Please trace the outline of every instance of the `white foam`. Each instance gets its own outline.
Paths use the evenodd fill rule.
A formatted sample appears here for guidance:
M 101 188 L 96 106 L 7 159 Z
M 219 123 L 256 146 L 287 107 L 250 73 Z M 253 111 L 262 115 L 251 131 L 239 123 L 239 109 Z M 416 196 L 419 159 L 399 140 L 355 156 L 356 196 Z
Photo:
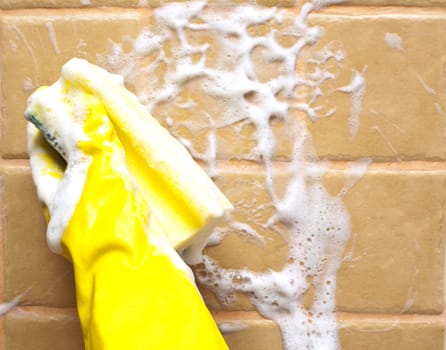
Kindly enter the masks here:
M 222 242 L 229 232 L 228 230 L 217 229 L 213 231 L 213 232 L 209 238 L 208 241 L 206 245 L 208 246 L 212 246 L 220 244 Z
M 41 111 L 38 116 L 41 123 L 52 131 L 49 136 L 53 139 L 54 146 L 65 159 L 67 167 L 61 180 L 48 173 L 48 163 L 42 155 L 48 154 L 46 148 L 42 142 L 42 138 L 34 125 L 28 123 L 28 150 L 33 178 L 37 188 L 39 198 L 47 207 L 51 216 L 47 229 L 47 239 L 50 249 L 56 253 L 62 253 L 61 240 L 64 231 L 72 217 L 74 210 L 82 192 L 91 158 L 83 154 L 78 148 L 78 142 L 87 139 L 82 127 L 85 112 L 82 103 L 77 104 L 73 101 L 81 101 L 75 91 L 71 93 L 70 98 L 71 103 L 66 103 L 64 92 L 65 87 L 63 79 L 59 79 L 56 83 L 44 89 L 37 90 L 28 100 L 27 115 L 35 115 L 36 111 Z
M 431 87 L 424 81 L 420 75 L 417 75 L 417 77 L 424 90 L 425 90 L 427 94 L 431 95 L 435 95 L 436 94 L 435 90 Z
M 360 126 L 360 116 L 362 108 L 362 101 L 365 94 L 366 85 L 364 75 L 357 71 L 353 71 L 353 75 L 351 81 L 349 85 L 338 88 L 338 91 L 345 93 L 351 94 L 351 111 L 349 119 L 349 124 L 350 136 L 351 140 L 354 140 L 359 130 Z M 365 67 L 363 72 L 367 69 Z
M 434 106 L 435 108 L 437 113 L 440 115 L 443 115 L 444 114 L 444 110 L 440 103 L 436 102 L 435 101 Z
M 344 57 L 343 52 L 331 43 L 311 55 L 308 60 L 315 69 L 307 76 L 295 70 L 303 50 L 317 43 L 323 34 L 323 28 L 308 25 L 307 18 L 313 10 L 333 1 L 318 1 L 304 4 L 299 14 L 290 20 L 286 12 L 273 8 L 263 8 L 249 5 L 207 6 L 204 2 L 170 3 L 155 10 L 156 23 L 143 31 L 135 41 L 133 53 L 127 54 L 114 52 L 110 57 L 102 57 L 101 63 L 111 70 L 126 71 L 130 65 L 122 67 L 113 66 L 111 60 L 130 59 L 139 63 L 142 72 L 147 73 L 144 84 L 136 84 L 139 98 L 154 115 L 160 106 L 171 105 L 190 109 L 190 113 L 204 115 L 210 111 L 200 111 L 197 103 L 188 101 L 185 107 L 182 93 L 190 82 L 194 82 L 194 93 L 216 103 L 217 109 L 208 121 L 207 150 L 200 153 L 195 150 L 193 141 L 178 135 L 189 150 L 198 158 L 214 165 L 218 154 L 218 146 L 214 132 L 235 125 L 253 125 L 256 131 L 256 146 L 251 152 L 253 158 L 263 161 L 266 189 L 271 199 L 275 212 L 264 225 L 266 229 L 273 229 L 278 225 L 285 226 L 289 232 L 287 263 L 278 271 L 253 272 L 247 269 L 224 269 L 209 256 L 204 255 L 202 264 L 197 266 L 197 279 L 213 291 L 222 302 L 231 304 L 237 297 L 237 293 L 244 293 L 250 296 L 252 302 L 263 315 L 277 322 L 281 329 L 285 349 L 339 349 L 339 342 L 335 314 L 336 273 L 339 267 L 346 242 L 350 235 L 349 215 L 342 201 L 344 195 L 366 171 L 369 160 L 352 165 L 352 174 L 338 196 L 330 196 L 323 186 L 323 177 L 328 168 L 326 163 L 319 162 L 311 147 L 311 138 L 305 122 L 297 122 L 292 111 L 301 110 L 313 121 L 335 114 L 334 106 L 326 111 L 316 104 L 323 93 L 321 86 L 325 81 L 336 79 L 337 75 L 326 68 L 333 60 L 340 68 Z M 365 87 L 364 71 L 354 71 L 351 83 L 338 90 L 352 95 L 352 108 L 349 122 L 352 139 L 357 134 Z M 278 194 L 273 162 L 279 142 L 290 142 L 293 146 L 293 157 L 287 170 L 289 177 L 284 194 Z M 261 36 L 250 35 L 250 29 L 257 24 L 282 25 L 281 30 L 294 39 L 290 46 L 281 45 L 274 29 Z M 246 222 L 236 221 L 230 225 L 257 244 L 261 241 L 259 233 L 250 226 L 248 217 Z M 262 77 L 252 53 L 260 49 L 264 68 L 267 63 L 278 67 L 277 74 L 266 79 Z M 273 117 L 291 130 L 286 139 L 277 140 L 271 124 Z M 229 231 L 220 229 L 211 237 L 210 244 L 219 244 Z M 213 37 L 215 41 L 205 42 L 191 40 L 190 31 L 196 37 L 205 34 Z M 302 300 L 310 290 L 315 291 L 311 306 L 305 307 Z M 165 117 L 171 129 L 179 126 L 174 114 Z M 190 120 L 180 125 L 195 132 Z M 127 70 L 126 79 L 131 82 L 135 72 Z M 207 54 L 212 50 L 213 57 Z M 233 158 L 241 157 L 234 153 Z
M 31 79 L 32 78 L 26 77 L 23 82 L 23 88 L 24 92 L 28 93 L 34 89 L 33 83 Z
M 49 22 L 46 22 L 45 25 L 47 29 L 51 44 L 56 54 L 60 54 L 60 48 L 59 50 L 56 34 L 53 23 Z
M 11 311 L 19 305 L 22 299 L 23 295 L 22 293 L 21 295 L 19 295 L 12 300 L 8 302 L 1 303 L 0 306 L 0 317 L 4 316 L 9 312 Z
M 389 48 L 396 49 L 402 51 L 404 50 L 403 45 L 403 43 L 401 37 L 396 33 L 386 33 L 384 39 L 386 43 Z
M 239 332 L 243 330 L 248 328 L 248 326 L 247 325 L 240 322 L 236 323 L 237 322 L 222 322 L 224 323 L 219 323 L 218 326 L 221 332 L 224 333 L 230 333 Z
M 242 236 L 247 238 L 248 239 L 256 241 L 262 245 L 265 245 L 265 240 L 263 236 L 259 234 L 256 230 L 252 228 L 252 226 L 246 223 L 236 221 L 232 221 L 230 224 L 230 228 L 237 230 L 240 234 Z
M 366 173 L 372 161 L 370 158 L 365 158 L 360 160 L 356 161 L 350 163 L 346 171 L 346 181 L 343 187 L 339 193 L 338 196 L 342 197 L 346 195 Z

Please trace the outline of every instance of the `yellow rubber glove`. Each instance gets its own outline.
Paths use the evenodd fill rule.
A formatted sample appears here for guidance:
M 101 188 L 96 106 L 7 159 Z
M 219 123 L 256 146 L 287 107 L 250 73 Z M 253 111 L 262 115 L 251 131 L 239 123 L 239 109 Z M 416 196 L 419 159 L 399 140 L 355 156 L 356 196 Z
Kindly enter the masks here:
M 150 232 L 150 199 L 143 195 L 127 169 L 124 149 L 116 133 L 105 108 L 99 99 L 72 82 L 61 79 L 54 86 L 41 88 L 31 96 L 26 114 L 27 119 L 34 123 L 28 126 L 29 152 L 33 176 L 39 196 L 43 202 L 48 219 L 48 241 L 53 250 L 61 249 L 61 253 L 74 264 L 77 306 L 87 350 L 138 350 L 194 350 L 227 349 L 227 346 L 194 283 L 191 271 L 171 246 L 167 238 L 161 232 Z M 53 152 L 46 140 L 64 157 L 65 162 Z

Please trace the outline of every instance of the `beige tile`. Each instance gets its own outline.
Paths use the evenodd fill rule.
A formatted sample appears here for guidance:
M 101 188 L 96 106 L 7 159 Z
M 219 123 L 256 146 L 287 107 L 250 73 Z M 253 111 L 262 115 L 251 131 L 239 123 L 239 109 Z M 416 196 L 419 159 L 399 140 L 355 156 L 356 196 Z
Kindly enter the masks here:
M 404 312 L 427 313 L 441 313 L 444 307 L 443 286 L 445 229 L 444 224 L 445 204 L 444 206 L 446 171 L 425 171 L 411 169 L 387 170 L 376 168 L 369 171 L 345 197 L 345 203 L 351 214 L 352 236 L 346 248 L 344 260 L 338 273 L 337 296 L 338 309 L 353 312 L 374 312 L 397 313 Z M 328 175 L 327 183 L 333 185 L 338 174 Z
M 4 220 L 3 224 L 4 236 L 4 275 L 5 279 L 4 300 L 10 300 L 23 293 L 23 304 L 61 306 L 75 306 L 75 300 L 73 274 L 71 264 L 62 257 L 51 252 L 46 243 L 45 232 L 46 228 L 41 207 L 38 201 L 28 168 L 15 168 L 11 169 L 3 169 L 2 176 L 2 183 L 4 207 Z
M 1 36 L 2 80 L 2 109 L 1 152 L 3 156 L 9 158 L 26 156 L 25 123 L 23 115 L 26 104 L 26 100 L 33 90 L 39 86 L 51 84 L 58 79 L 62 65 L 71 58 L 75 56 L 88 59 L 95 63 L 98 55 L 109 52 L 111 41 L 121 42 L 124 36 L 136 36 L 140 28 L 140 13 L 129 10 L 122 10 L 100 9 L 85 11 L 87 10 L 56 10 L 36 10 L 8 11 L 2 18 Z
M 32 308 L 26 309 L 19 309 L 8 314 L 5 321 L 6 335 L 6 350 L 40 350 L 49 349 L 80 350 L 84 349 L 81 330 L 75 310 L 57 310 Z
M 374 164 L 369 171 L 346 195 L 344 201 L 351 217 L 352 233 L 346 248 L 342 265 L 338 273 L 337 304 L 339 310 L 352 312 L 411 313 L 441 313 L 443 309 L 443 263 L 445 231 L 443 222 L 446 174 L 446 170 L 418 170 L 410 167 L 395 169 Z M 280 270 L 287 258 L 287 246 L 280 234 L 263 228 L 273 212 L 270 200 L 266 192 L 261 168 L 240 166 L 226 169 L 216 181 L 235 206 L 234 220 L 245 223 L 265 237 L 264 247 L 251 238 L 244 237 L 234 229 L 229 229 L 230 233 L 220 245 L 208 248 L 206 252 L 225 268 L 249 268 L 255 271 L 264 271 L 269 268 Z M 230 310 L 251 309 L 249 298 L 241 295 L 238 301 L 228 306 L 222 306 L 209 291 L 204 291 L 206 302 L 214 309 L 226 308 Z M 334 169 L 325 176 L 325 183 L 331 194 L 337 194 L 345 182 L 347 171 Z M 278 188 L 286 186 L 287 178 L 283 174 L 275 178 Z
M 325 34 L 317 49 L 329 44 L 333 51 L 340 49 L 347 55 L 342 67 L 337 67 L 332 59 L 322 68 L 339 75 L 337 79 L 328 81 L 321 85 L 325 96 L 320 98 L 316 105 L 325 106 L 325 111 L 332 107 L 337 107 L 336 114 L 329 118 L 322 119 L 311 124 L 314 145 L 318 154 L 323 157 L 338 159 L 348 159 L 360 157 L 372 157 L 379 160 L 445 159 L 446 95 L 445 89 L 446 47 L 446 38 L 442 34 L 446 29 L 446 11 L 423 10 L 340 8 L 333 8 L 325 13 L 311 15 L 310 23 L 323 26 Z M 356 138 L 350 140 L 349 123 L 348 119 L 351 114 L 351 95 L 336 90 L 350 83 L 354 70 L 364 73 L 366 88 L 359 119 L 360 125 Z M 400 38 L 402 49 L 395 48 Z M 315 65 L 310 65 L 309 70 L 314 69 Z

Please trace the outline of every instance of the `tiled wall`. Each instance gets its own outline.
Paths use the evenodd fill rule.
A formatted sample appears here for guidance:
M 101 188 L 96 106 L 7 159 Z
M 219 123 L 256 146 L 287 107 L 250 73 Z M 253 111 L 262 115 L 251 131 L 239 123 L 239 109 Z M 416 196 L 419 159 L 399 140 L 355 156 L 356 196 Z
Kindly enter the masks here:
M 446 0 L 354 0 L 348 4 L 333 6 L 310 16 L 310 22 L 322 25 L 327 31 L 320 45 L 334 39 L 348 54 L 346 67 L 338 78 L 340 85 L 349 83 L 351 68 L 365 70 L 367 89 L 362 103 L 361 126 L 356 140 L 350 142 L 347 120 L 351 106 L 350 94 L 335 93 L 325 99 L 327 104 L 337 106 L 336 117 L 319 121 L 310 126 L 316 151 L 320 157 L 333 160 L 333 166 L 325 180 L 327 188 L 334 193 L 341 187 L 347 167 L 346 161 L 367 157 L 374 159 L 365 176 L 344 198 L 351 215 L 352 232 L 338 276 L 337 311 L 342 349 L 443 350 L 445 321 L 444 308 L 444 264 L 446 179 Z M 88 4 L 79 0 L 0 0 L 1 116 L 0 164 L 2 196 L 0 263 L 0 286 L 3 301 L 8 301 L 26 291 L 21 305 L 1 319 L 0 350 L 82 349 L 81 335 L 76 315 L 71 266 L 64 259 L 51 253 L 45 243 L 45 224 L 30 176 L 25 144 L 25 122 L 22 116 L 27 96 L 39 85 L 52 83 L 59 75 L 61 65 L 74 55 L 95 61 L 97 54 L 106 53 L 108 39 L 119 41 L 125 34 L 135 38 L 154 13 L 148 6 L 159 6 L 158 0 L 149 0 L 147 4 L 136 0 L 91 0 Z M 247 325 L 241 331 L 224 334 L 232 350 L 281 349 L 280 333 L 274 322 L 261 318 L 243 297 L 235 308 L 225 309 L 206 290 L 204 294 L 218 322 L 233 322 Z M 274 259 L 281 247 L 272 245 L 262 252 L 256 246 L 246 246 L 244 256 L 238 253 L 243 242 L 234 237 L 213 250 L 212 255 L 230 262 L 233 267 L 249 266 L 258 271 L 280 263 Z M 254 190 L 236 184 L 257 176 L 256 164 L 241 167 L 236 161 L 223 163 L 218 183 L 231 200 L 249 199 Z M 397 32 L 403 39 L 404 51 L 389 48 L 384 39 L 387 32 Z M 292 1 L 258 0 L 259 5 L 286 7 L 287 11 L 295 11 Z M 51 38 L 51 32 L 57 34 L 57 46 Z M 248 208 L 239 215 L 251 215 Z

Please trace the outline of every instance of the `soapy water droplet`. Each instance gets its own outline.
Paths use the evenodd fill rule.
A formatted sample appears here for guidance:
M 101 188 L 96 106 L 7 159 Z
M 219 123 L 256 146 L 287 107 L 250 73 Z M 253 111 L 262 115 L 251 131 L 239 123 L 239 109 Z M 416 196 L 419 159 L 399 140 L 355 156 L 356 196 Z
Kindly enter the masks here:
M 211 132 L 237 126 L 240 132 L 247 126 L 254 126 L 256 143 L 248 155 L 231 155 L 236 158 L 249 157 L 264 164 L 265 186 L 275 212 L 263 228 L 274 230 L 278 224 L 287 229 L 288 257 L 282 270 L 258 272 L 242 269 L 223 268 L 209 256 L 204 255 L 202 263 L 194 267 L 199 284 L 210 288 L 223 303 L 230 304 L 237 300 L 238 292 L 247 295 L 260 313 L 276 322 L 280 327 L 285 349 L 339 349 L 339 342 L 334 312 L 335 304 L 336 272 L 340 264 L 345 244 L 350 234 L 349 215 L 342 202 L 342 196 L 330 197 L 323 184 L 323 176 L 328 169 L 328 164 L 321 165 L 311 146 L 311 136 L 304 121 L 296 119 L 294 111 L 303 112 L 309 120 L 314 122 L 335 113 L 335 107 L 327 109 L 317 104 L 323 93 L 322 84 L 336 80 L 344 59 L 344 53 L 335 41 L 313 52 L 306 63 L 311 66 L 311 74 L 304 74 L 297 69 L 303 50 L 317 43 L 324 33 L 323 28 L 308 25 L 307 18 L 314 9 L 335 2 L 316 1 L 303 4 L 300 14 L 291 19 L 286 11 L 249 5 L 233 5 L 221 11 L 218 5 L 207 6 L 205 2 L 171 3 L 155 9 L 155 25 L 145 29 L 132 44 L 133 50 L 124 50 L 120 44 L 111 45 L 111 54 L 98 57 L 99 63 L 111 71 L 122 74 L 149 111 L 156 116 L 159 111 L 170 129 L 196 157 L 213 165 L 219 155 L 219 146 Z M 279 195 L 276 188 L 273 162 L 279 145 L 283 141 L 291 142 L 294 153 L 287 169 L 291 175 L 286 185 L 285 194 Z M 352 113 L 356 124 L 364 91 L 365 77 L 358 73 L 350 85 L 340 88 L 342 92 L 352 94 Z M 180 134 L 180 126 L 196 135 L 189 119 L 182 122 L 180 116 L 189 116 L 196 121 L 199 115 L 213 115 L 204 119 L 199 127 L 211 130 L 204 140 L 188 139 Z M 273 77 L 260 77 L 254 50 L 259 48 L 271 63 L 278 66 Z M 268 244 L 248 223 L 232 222 L 232 229 L 239 230 L 256 243 Z M 272 128 L 282 123 L 286 125 L 289 132 L 286 140 L 277 138 Z M 281 43 L 269 28 L 278 26 L 291 37 Z M 311 284 L 314 292 L 313 302 L 308 309 L 301 303 Z M 266 25 L 265 34 L 256 36 L 250 32 L 250 27 Z M 226 234 L 222 231 L 213 237 L 216 244 L 224 240 Z M 196 97 L 205 99 L 208 110 L 202 111 Z M 208 144 L 205 151 L 195 150 L 195 143 Z M 352 125 L 353 133 L 357 133 L 357 125 Z

